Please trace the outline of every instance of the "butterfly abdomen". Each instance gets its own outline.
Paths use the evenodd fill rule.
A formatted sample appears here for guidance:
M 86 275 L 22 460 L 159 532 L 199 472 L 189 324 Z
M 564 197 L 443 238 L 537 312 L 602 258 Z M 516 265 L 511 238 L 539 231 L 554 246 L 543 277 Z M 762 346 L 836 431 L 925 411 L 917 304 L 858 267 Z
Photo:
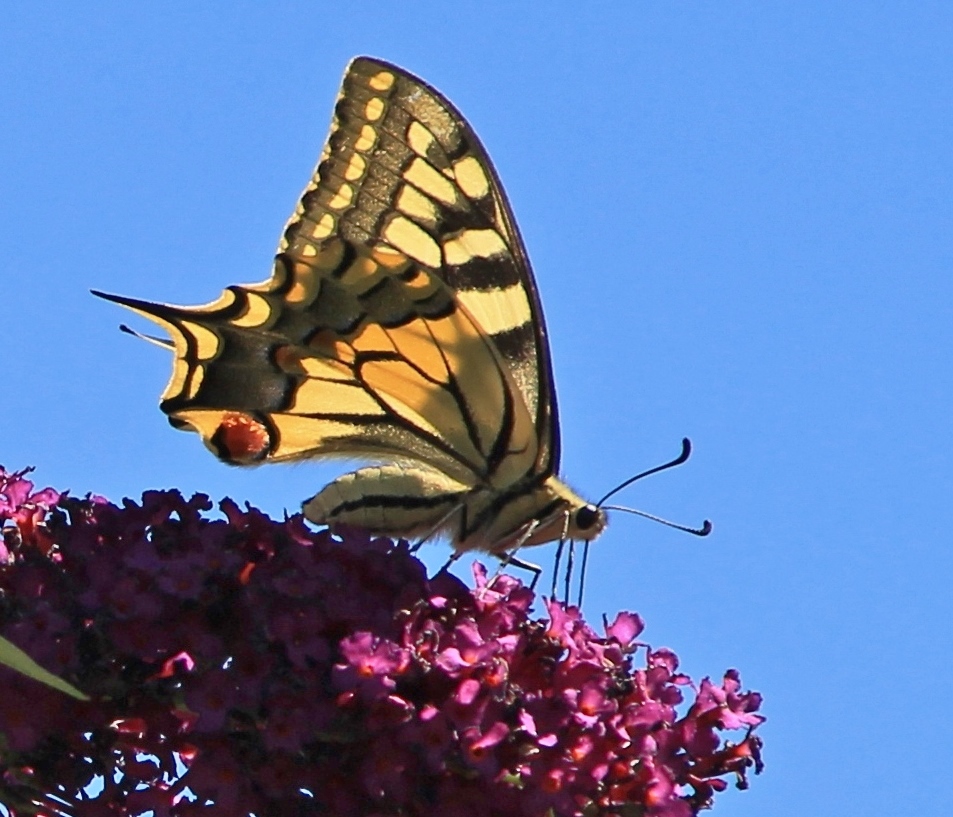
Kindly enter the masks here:
M 340 524 L 357 526 L 376 532 L 406 537 L 429 534 L 442 527 L 441 520 L 448 522 L 455 508 L 462 508 L 467 491 L 466 486 L 435 470 L 417 466 L 395 463 L 368 467 L 346 474 L 330 483 L 302 506 L 305 516 L 314 523 L 332 526 Z

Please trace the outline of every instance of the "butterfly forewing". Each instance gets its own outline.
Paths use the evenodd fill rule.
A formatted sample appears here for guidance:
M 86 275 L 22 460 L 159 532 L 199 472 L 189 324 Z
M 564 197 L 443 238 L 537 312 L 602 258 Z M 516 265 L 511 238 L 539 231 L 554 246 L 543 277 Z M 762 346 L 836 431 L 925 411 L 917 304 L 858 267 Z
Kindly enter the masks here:
M 439 92 L 394 65 L 358 57 L 346 72 L 324 155 L 286 230 L 280 248 L 297 258 L 315 250 L 313 244 L 330 230 L 357 246 L 376 248 L 384 257 L 407 258 L 444 280 L 457 305 L 467 309 L 505 362 L 535 425 L 538 444 L 536 470 L 552 472 L 558 468 L 558 432 L 550 361 L 542 312 L 526 253 L 504 192 L 486 152 L 463 116 Z

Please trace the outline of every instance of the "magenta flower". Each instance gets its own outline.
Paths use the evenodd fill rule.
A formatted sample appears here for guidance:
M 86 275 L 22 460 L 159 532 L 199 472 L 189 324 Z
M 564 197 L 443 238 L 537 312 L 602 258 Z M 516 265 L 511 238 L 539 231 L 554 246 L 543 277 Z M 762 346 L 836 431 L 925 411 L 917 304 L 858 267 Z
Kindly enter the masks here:
M 640 814 L 650 817 L 690 817 L 708 806 L 732 776 L 744 788 L 748 769 L 760 770 L 760 695 L 743 691 L 737 671 L 696 685 L 679 672 L 676 654 L 639 641 L 645 628 L 639 615 L 623 612 L 597 634 L 575 609 L 548 600 L 543 621 L 530 616 L 534 593 L 506 573 L 491 580 L 482 565 L 474 565 L 475 590 L 445 572 L 430 578 L 405 546 L 358 531 L 312 533 L 298 517 L 279 522 L 227 500 L 220 505 L 225 519 L 208 518 L 209 499 L 156 491 L 117 507 L 99 499 L 82 501 L 33 488 L 24 473 L 0 472 L 0 519 L 6 551 L 0 570 L 0 633 L 92 698 L 78 702 L 10 670 L 0 669 L 0 800 L 13 815 L 236 815 L 407 815 L 486 817 Z

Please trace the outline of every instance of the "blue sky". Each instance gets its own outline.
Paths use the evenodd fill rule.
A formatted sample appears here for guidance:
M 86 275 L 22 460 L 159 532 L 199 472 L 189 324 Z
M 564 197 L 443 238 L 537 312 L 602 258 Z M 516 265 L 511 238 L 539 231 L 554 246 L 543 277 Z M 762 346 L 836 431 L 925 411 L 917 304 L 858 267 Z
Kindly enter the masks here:
M 691 463 L 628 489 L 621 501 L 692 525 L 710 516 L 716 531 L 705 541 L 618 514 L 591 554 L 585 610 L 590 617 L 635 608 L 647 619 L 646 640 L 673 648 L 695 677 L 738 666 L 747 685 L 765 694 L 767 770 L 746 793 L 722 796 L 717 814 L 778 816 L 938 813 L 951 802 L 940 772 L 953 766 L 953 718 L 939 695 L 951 672 L 953 551 L 950 531 L 953 377 L 953 6 L 942 2 L 507 3 L 422 3 L 7 3 L 0 15 L 0 265 L 6 371 L 0 399 L 0 462 L 11 469 L 35 464 L 37 483 L 119 499 L 164 486 L 251 501 L 275 515 L 296 507 L 342 469 L 331 464 L 232 470 L 208 455 L 196 436 L 172 431 L 156 406 L 170 369 L 167 354 L 117 332 L 122 310 L 88 295 L 89 288 L 184 304 L 208 302 L 226 285 L 265 279 L 280 231 L 319 154 L 344 65 L 356 54 L 372 54 L 405 66 L 438 87 L 464 111 L 486 144 L 507 189 L 534 264 L 551 334 L 561 409 L 564 477 L 594 499 L 624 478 L 675 455 L 685 434 L 696 444 Z M 449 552 L 439 543 L 426 556 L 437 567 Z M 530 555 L 546 565 L 551 550 Z

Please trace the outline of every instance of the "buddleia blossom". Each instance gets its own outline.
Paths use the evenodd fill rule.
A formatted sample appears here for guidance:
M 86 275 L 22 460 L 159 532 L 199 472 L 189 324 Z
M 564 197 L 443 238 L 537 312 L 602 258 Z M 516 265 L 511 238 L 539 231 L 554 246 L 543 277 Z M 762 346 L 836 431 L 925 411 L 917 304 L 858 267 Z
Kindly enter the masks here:
M 82 703 L 4 668 L 0 713 L 0 801 L 12 815 L 225 815 L 397 815 L 439 817 L 621 814 L 687 817 L 710 805 L 731 779 L 744 788 L 748 770 L 760 771 L 759 694 L 743 691 L 736 671 L 695 684 L 679 670 L 675 653 L 640 642 L 644 623 L 635 613 L 620 613 L 597 633 L 574 608 L 543 600 L 543 617 L 533 617 L 534 593 L 505 573 L 490 580 L 482 564 L 473 565 L 474 589 L 444 571 L 430 578 L 405 545 L 352 530 L 333 534 L 308 530 L 299 516 L 279 522 L 225 499 L 217 517 L 207 496 L 184 498 L 175 491 L 145 493 L 140 503 L 59 497 L 54 491 L 35 492 L 23 473 L 0 472 L 0 518 L 7 550 L 0 574 L 0 633 L 92 699 Z

